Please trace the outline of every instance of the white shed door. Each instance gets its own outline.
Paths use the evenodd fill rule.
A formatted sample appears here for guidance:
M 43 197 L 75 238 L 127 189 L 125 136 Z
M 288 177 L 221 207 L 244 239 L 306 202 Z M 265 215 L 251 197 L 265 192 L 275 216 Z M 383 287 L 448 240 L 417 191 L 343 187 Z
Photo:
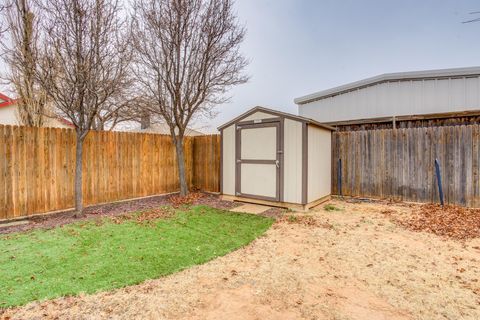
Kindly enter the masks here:
M 236 192 L 238 196 L 274 201 L 279 201 L 279 183 L 280 163 L 279 152 L 280 148 L 279 139 L 279 122 L 271 122 L 273 123 L 247 124 L 237 126 L 237 144 L 236 149 L 237 158 L 236 181 L 237 179 Z

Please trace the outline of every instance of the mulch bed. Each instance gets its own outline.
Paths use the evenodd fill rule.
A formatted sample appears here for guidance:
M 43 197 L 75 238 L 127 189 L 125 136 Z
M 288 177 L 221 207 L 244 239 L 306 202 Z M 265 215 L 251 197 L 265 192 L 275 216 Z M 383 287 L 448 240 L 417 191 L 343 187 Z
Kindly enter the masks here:
M 436 204 L 426 204 L 420 206 L 412 211 L 408 216 L 404 215 L 398 215 L 394 210 L 385 210 L 382 213 L 391 217 L 394 222 L 412 231 L 423 231 L 432 233 L 441 236 L 459 240 L 465 240 L 480 237 L 480 209 L 466 208 L 458 206 L 450 205 L 441 206 Z
M 186 197 L 180 197 L 177 195 L 169 195 L 157 196 L 134 200 L 94 206 L 86 208 L 84 216 L 79 218 L 72 217 L 72 211 L 66 211 L 53 214 L 34 216 L 28 218 L 28 224 L 5 226 L 0 225 L 0 234 L 6 234 L 16 232 L 21 232 L 36 229 L 47 229 L 75 222 L 87 220 L 98 219 L 104 217 L 111 217 L 121 220 L 120 216 L 133 212 L 142 212 L 138 219 L 150 220 L 154 216 L 163 216 L 168 213 L 162 210 L 155 210 L 160 207 L 170 205 L 174 207 L 178 207 L 184 205 L 205 205 L 219 209 L 228 210 L 241 204 L 238 203 L 220 200 L 220 196 L 206 193 L 192 192 Z

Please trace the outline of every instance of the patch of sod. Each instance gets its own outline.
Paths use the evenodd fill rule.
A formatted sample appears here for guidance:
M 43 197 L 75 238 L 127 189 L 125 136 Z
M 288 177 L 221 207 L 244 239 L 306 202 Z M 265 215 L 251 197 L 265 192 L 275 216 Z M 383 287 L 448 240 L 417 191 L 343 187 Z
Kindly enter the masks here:
M 265 232 L 272 224 L 272 219 L 254 215 L 235 213 L 219 210 L 204 206 L 196 206 L 186 209 L 177 211 L 172 218 L 156 220 L 148 224 L 142 224 L 130 219 L 117 225 L 107 218 L 100 224 L 93 222 L 80 222 L 49 230 L 43 230 L 0 236 L 0 309 L 24 304 L 30 301 L 56 298 L 62 296 L 98 292 L 140 283 L 145 280 L 161 277 L 226 254 L 250 242 Z

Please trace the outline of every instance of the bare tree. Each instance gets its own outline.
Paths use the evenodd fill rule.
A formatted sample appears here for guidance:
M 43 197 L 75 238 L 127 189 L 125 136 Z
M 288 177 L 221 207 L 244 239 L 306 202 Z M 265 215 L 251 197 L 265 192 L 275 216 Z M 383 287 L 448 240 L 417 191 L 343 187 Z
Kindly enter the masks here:
M 2 3 L 1 5 L 0 3 L 0 41 L 2 38 L 3 33 L 7 30 L 6 24 L 7 24 L 5 20 L 6 16 L 4 14 L 7 9 L 8 5 L 6 3 Z
M 3 56 L 5 62 L 9 69 L 9 73 L 6 76 L 6 80 L 10 83 L 17 94 L 17 116 L 20 124 L 30 126 L 43 126 L 45 121 L 48 117 L 53 115 L 49 107 L 49 102 L 45 91 L 39 84 L 35 76 L 39 58 L 38 53 L 39 33 L 37 8 L 35 8 L 31 0 L 10 0 L 5 9 L 5 18 L 8 29 L 8 41 L 3 42 L 4 55 Z
M 140 115 L 143 111 L 144 102 L 142 98 L 135 96 L 132 90 L 126 90 L 119 95 L 113 97 L 107 101 L 101 111 L 95 117 L 93 122 L 92 129 L 97 130 L 113 130 L 120 124 L 126 122 L 138 122 L 141 116 Z
M 465 24 L 466 23 L 480 22 L 480 17 L 478 17 L 476 18 L 467 20 L 462 22 L 463 23 Z M 480 14 L 480 11 L 475 11 L 473 12 L 468 13 L 472 15 L 476 15 Z
M 128 37 L 124 32 L 127 26 L 119 0 L 43 0 L 42 8 L 45 12 L 44 24 L 45 36 L 45 47 L 42 54 L 43 58 L 38 77 L 42 85 L 54 103 L 57 110 L 75 125 L 76 135 L 75 201 L 75 216 L 83 215 L 82 174 L 82 167 L 83 143 L 93 125 L 95 117 L 103 112 L 108 107 L 109 99 L 117 95 L 124 89 L 127 82 L 127 74 L 128 64 L 131 58 L 127 48 Z
M 176 147 L 180 182 L 180 194 L 185 196 L 188 192 L 185 173 L 184 144 L 184 136 L 187 126 L 192 119 L 209 113 L 215 105 L 226 102 L 228 98 L 224 96 L 230 87 L 247 82 L 248 77 L 241 74 L 248 63 L 239 51 L 239 47 L 245 36 L 245 29 L 239 25 L 238 20 L 234 13 L 232 0 L 136 0 L 134 4 L 133 41 L 135 52 L 135 71 L 143 96 L 149 100 L 148 111 L 162 117 L 169 127 L 172 140 Z

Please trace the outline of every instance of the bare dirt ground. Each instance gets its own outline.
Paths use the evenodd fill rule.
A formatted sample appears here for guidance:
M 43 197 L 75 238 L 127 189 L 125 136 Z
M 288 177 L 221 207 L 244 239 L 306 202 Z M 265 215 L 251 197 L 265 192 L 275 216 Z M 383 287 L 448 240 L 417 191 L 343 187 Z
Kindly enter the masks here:
M 321 207 L 305 215 L 295 214 L 295 218 L 283 217 L 263 236 L 241 249 L 205 264 L 160 279 L 148 281 L 139 285 L 102 293 L 32 303 L 23 307 L 6 311 L 2 317 L 16 319 L 292 319 L 480 319 L 480 242 L 478 238 L 460 241 L 429 233 L 412 231 L 397 223 L 386 212 L 395 213 L 395 217 L 408 216 L 418 207 L 403 204 L 371 203 L 352 203 L 335 200 L 330 203 L 341 210 L 326 211 Z

